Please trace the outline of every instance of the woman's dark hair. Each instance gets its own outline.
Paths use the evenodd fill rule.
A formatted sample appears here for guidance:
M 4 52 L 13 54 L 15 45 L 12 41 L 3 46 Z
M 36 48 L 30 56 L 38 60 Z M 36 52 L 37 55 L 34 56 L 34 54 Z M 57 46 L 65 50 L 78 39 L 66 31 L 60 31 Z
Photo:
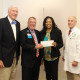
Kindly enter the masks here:
M 45 32 L 47 28 L 46 27 L 46 23 L 47 19 L 49 19 L 50 18 L 52 22 L 52 28 L 55 28 L 56 26 L 56 25 L 53 18 L 49 16 L 48 16 L 44 19 L 43 24 L 43 28 L 41 32 Z

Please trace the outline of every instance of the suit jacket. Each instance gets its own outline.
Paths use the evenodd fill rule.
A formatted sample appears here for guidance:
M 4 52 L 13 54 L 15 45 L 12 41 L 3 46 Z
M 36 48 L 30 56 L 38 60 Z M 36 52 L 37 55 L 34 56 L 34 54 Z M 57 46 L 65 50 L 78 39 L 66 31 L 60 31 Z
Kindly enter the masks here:
M 29 29 L 27 28 L 23 30 L 20 32 L 20 42 L 22 47 L 22 51 L 21 62 L 22 66 L 27 67 L 33 67 L 35 63 L 36 58 L 36 54 L 35 43 L 31 33 Z M 35 30 L 34 30 L 37 38 L 38 40 L 39 43 L 39 31 Z M 41 53 L 37 59 L 38 63 L 42 62 L 41 61 Z M 27 36 L 29 35 L 32 37 Z
M 51 58 L 55 57 L 59 57 L 60 55 L 60 51 L 59 50 L 63 45 L 62 35 L 61 30 L 60 30 L 56 27 L 54 27 L 50 33 L 50 39 L 53 40 L 55 40 L 53 41 L 57 43 L 57 47 L 55 48 L 53 45 L 51 48 Z M 43 41 L 44 41 L 44 38 L 46 34 L 46 31 L 42 31 L 41 33 L 40 31 L 40 40 Z M 41 54 L 42 52 L 44 57 L 44 47 L 41 51 Z
M 69 36 L 68 35 L 69 29 L 66 33 L 65 38 L 64 53 L 64 60 L 65 58 L 64 65 L 64 70 L 71 72 L 71 73 L 80 74 L 80 30 L 75 26 L 72 30 Z M 78 62 L 78 66 L 77 67 L 73 67 L 72 64 L 73 61 L 77 61 Z
M 17 20 L 16 23 L 17 21 L 16 28 L 16 42 L 15 40 L 12 28 L 10 23 L 7 17 L 5 18 L 0 19 L 0 60 L 2 60 L 4 64 L 5 67 L 10 67 L 11 66 L 13 62 L 14 54 L 16 51 L 16 57 L 18 61 L 18 57 L 20 54 L 20 38 L 19 40 L 20 36 L 20 24 Z

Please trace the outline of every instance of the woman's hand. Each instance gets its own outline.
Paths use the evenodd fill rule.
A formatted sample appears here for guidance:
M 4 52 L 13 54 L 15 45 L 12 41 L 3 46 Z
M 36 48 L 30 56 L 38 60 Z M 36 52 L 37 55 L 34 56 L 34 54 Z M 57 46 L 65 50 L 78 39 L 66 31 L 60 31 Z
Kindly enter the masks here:
M 56 44 L 58 43 L 54 42 L 51 44 L 55 47 L 58 45 Z

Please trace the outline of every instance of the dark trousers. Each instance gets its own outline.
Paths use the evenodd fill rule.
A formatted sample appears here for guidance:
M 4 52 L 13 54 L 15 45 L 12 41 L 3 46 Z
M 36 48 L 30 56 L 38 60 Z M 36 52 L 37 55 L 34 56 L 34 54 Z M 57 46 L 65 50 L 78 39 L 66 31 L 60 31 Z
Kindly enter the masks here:
M 44 60 L 44 63 L 46 75 L 46 80 L 58 80 L 58 66 L 59 58 L 56 60 L 52 61 L 48 61 Z
M 40 64 L 37 60 L 32 68 L 24 67 L 22 65 L 22 80 L 38 80 L 39 76 L 40 66 Z

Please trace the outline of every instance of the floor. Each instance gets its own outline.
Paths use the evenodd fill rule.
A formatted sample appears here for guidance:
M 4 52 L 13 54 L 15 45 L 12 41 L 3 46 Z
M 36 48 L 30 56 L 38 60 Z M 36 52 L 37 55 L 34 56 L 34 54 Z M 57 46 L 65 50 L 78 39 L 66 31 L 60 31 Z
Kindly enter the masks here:
M 60 57 L 59 68 L 59 80 L 66 80 L 66 75 L 63 69 L 63 63 Z M 21 60 L 20 58 L 17 68 L 16 80 L 21 80 Z M 45 76 L 44 65 L 41 65 L 40 71 L 39 80 L 46 80 Z

